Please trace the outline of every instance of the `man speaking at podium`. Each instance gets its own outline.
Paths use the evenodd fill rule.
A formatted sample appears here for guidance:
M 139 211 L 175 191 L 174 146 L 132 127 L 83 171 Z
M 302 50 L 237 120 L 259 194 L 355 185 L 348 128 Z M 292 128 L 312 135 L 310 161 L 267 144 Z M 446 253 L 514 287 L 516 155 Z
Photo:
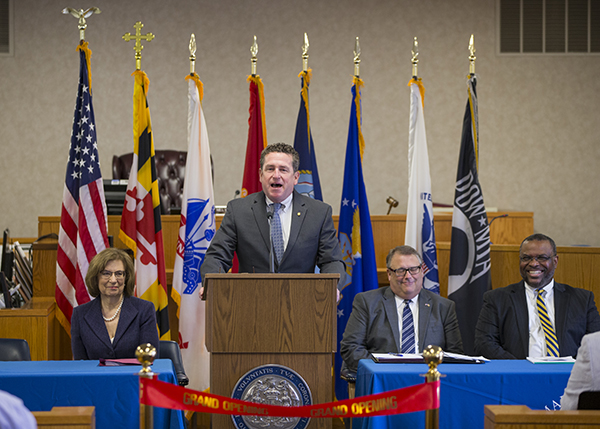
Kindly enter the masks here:
M 261 153 L 259 175 L 263 190 L 240 199 L 234 199 L 228 203 L 225 215 L 207 251 L 201 267 L 202 282 L 206 273 L 226 273 L 230 270 L 235 251 L 238 258 L 240 273 L 314 273 L 317 265 L 322 273 L 340 273 L 340 280 L 337 287 L 345 281 L 345 266 L 333 222 L 331 207 L 323 202 L 304 196 L 293 190 L 299 178 L 299 155 L 293 147 L 284 143 L 276 143 L 267 146 Z M 199 292 L 203 295 L 203 287 Z

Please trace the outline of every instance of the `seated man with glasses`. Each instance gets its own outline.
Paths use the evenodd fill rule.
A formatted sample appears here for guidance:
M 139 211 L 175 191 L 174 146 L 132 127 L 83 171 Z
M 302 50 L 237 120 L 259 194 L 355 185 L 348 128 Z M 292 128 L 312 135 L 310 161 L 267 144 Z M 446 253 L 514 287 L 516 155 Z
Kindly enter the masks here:
M 521 282 L 486 292 L 476 328 L 475 341 L 475 353 L 490 359 L 524 359 L 528 357 L 561 356 L 575 356 L 585 334 L 600 331 L 600 318 L 592 292 L 556 282 L 553 278 L 558 262 L 558 258 L 555 242 L 548 236 L 541 234 L 534 234 L 524 239 L 520 247 L 520 273 L 523 279 Z
M 429 345 L 438 345 L 446 352 L 463 353 L 462 341 L 456 315 L 454 302 L 423 288 L 422 258 L 416 250 L 409 246 L 398 246 L 390 251 L 386 259 L 387 270 L 390 286 L 360 293 L 355 296 L 352 312 L 347 323 L 340 347 L 345 366 L 352 372 L 356 372 L 359 360 L 369 358 L 371 353 L 420 353 Z

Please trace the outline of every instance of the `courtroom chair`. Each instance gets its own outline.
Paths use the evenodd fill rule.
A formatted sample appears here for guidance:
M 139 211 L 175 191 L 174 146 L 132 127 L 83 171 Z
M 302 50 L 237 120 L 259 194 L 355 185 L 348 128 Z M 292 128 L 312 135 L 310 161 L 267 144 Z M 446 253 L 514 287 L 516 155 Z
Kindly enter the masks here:
M 160 340 L 159 351 L 159 356 L 162 358 L 168 358 L 172 360 L 177 378 L 178 384 L 181 386 L 185 386 L 189 384 L 189 379 L 186 374 L 184 368 L 180 349 L 178 343 L 174 341 L 166 340 Z
M 0 338 L 0 361 L 31 361 L 31 358 L 29 346 L 26 340 L 22 339 L 6 338 Z
M 155 150 L 155 158 L 156 174 L 159 192 L 161 208 L 161 214 L 172 214 L 178 214 L 177 209 L 181 210 L 183 188 L 185 176 L 185 171 L 187 155 L 187 151 L 165 150 Z M 130 172 L 133 160 L 133 153 L 129 153 L 119 156 L 113 155 L 112 169 L 113 179 L 129 179 Z
M 600 391 L 587 391 L 580 393 L 578 403 L 577 410 L 600 410 Z

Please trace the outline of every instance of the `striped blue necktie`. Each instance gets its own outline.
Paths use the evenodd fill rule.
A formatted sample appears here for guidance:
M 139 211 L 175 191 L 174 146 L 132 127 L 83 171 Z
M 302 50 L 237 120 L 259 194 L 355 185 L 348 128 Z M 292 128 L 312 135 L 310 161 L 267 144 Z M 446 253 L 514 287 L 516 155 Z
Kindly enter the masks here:
M 283 204 L 277 203 L 272 204 L 274 209 L 273 216 L 271 220 L 271 237 L 276 258 L 278 264 L 280 263 L 282 256 L 284 252 L 284 246 L 283 235 L 280 217 L 279 216 L 279 211 Z
M 402 336 L 401 353 L 415 353 L 415 338 L 413 317 L 412 312 L 409 305 L 412 300 L 404 300 L 404 306 L 402 320 Z
M 545 336 L 546 348 L 546 355 L 549 356 L 560 357 L 559 348 L 557 338 L 551 322 L 549 318 L 543 296 L 541 295 L 546 292 L 542 289 L 537 289 L 537 297 L 536 301 L 539 318 L 544 331 Z

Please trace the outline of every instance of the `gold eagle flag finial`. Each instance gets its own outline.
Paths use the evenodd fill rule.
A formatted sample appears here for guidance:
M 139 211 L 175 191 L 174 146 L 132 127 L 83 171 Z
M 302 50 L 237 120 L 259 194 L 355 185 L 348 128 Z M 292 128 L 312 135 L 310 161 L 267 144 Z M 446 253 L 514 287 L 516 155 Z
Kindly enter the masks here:
M 136 31 L 135 36 L 128 32 L 121 37 L 127 42 L 133 39 L 136 41 L 134 45 L 136 64 L 136 70 L 141 70 L 141 53 L 143 49 L 141 42 L 141 40 L 146 40 L 148 43 L 156 37 L 153 33 L 148 33 L 144 35 L 141 34 L 141 30 L 144 25 L 139 21 L 134 24 Z
M 359 41 L 359 37 L 357 36 L 355 40 L 354 57 L 354 75 L 357 77 L 361 76 L 360 75 L 360 59 L 361 51 Z
M 99 14 L 101 13 L 100 9 L 96 7 L 92 7 L 85 10 L 81 9 L 78 10 L 70 7 L 67 7 L 62 10 L 62 14 L 70 14 L 78 19 L 78 26 L 80 34 L 80 42 L 83 42 L 85 39 L 85 30 L 87 27 L 86 19 L 93 15 L 94 13 Z

